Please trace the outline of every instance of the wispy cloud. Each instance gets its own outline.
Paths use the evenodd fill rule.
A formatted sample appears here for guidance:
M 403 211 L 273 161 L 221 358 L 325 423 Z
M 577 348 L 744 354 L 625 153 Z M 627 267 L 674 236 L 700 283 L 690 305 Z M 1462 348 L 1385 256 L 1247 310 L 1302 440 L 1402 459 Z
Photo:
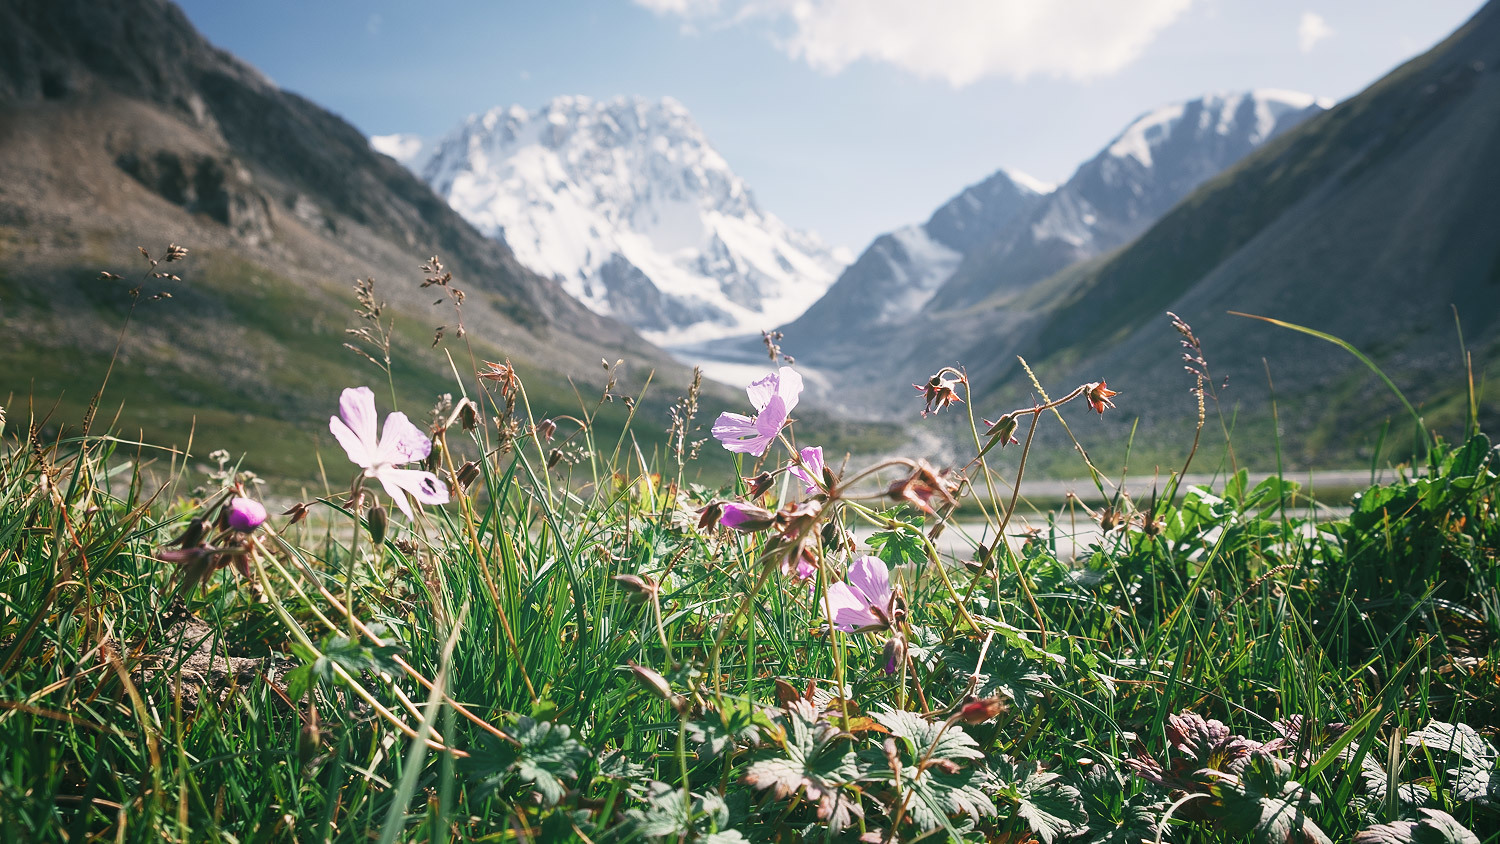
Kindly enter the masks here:
M 776 45 L 788 54 L 823 72 L 838 73 L 859 60 L 883 61 L 925 78 L 942 79 L 957 88 L 994 75 L 1020 80 L 1039 75 L 1085 80 L 1110 75 L 1135 61 L 1160 31 L 1180 17 L 1195 0 L 946 0 L 934 3 L 911 0 L 634 0 L 652 11 L 731 26 L 757 20 L 769 23 Z
M 1322 16 L 1312 11 L 1305 11 L 1301 16 L 1297 32 L 1299 48 L 1304 53 L 1309 53 L 1321 41 L 1333 35 L 1334 31 Z

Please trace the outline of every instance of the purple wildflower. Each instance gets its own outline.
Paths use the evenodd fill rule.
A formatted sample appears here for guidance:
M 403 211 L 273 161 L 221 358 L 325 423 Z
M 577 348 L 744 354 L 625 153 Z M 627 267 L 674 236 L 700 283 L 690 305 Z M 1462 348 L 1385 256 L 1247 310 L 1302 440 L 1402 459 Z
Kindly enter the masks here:
M 268 515 L 266 509 L 260 502 L 244 497 L 236 497 L 229 502 L 227 517 L 229 526 L 236 531 L 246 533 L 253 531 L 267 520 Z
M 825 464 L 822 447 L 808 447 L 800 450 L 801 463 L 791 462 L 790 472 L 804 483 L 806 494 L 812 495 L 821 491 L 820 485 Z
M 724 502 L 721 506 L 720 525 L 743 532 L 755 532 L 771 527 L 775 520 L 774 514 L 758 506 L 734 502 Z
M 803 545 L 799 550 L 795 567 L 795 580 L 810 580 L 817 572 L 816 560 Z
M 789 367 L 781 367 L 778 372 L 769 374 L 753 383 L 746 390 L 757 415 L 753 418 L 735 413 L 723 412 L 711 428 L 711 433 L 730 451 L 762 456 L 788 419 L 792 410 L 796 405 L 803 387 L 802 377 Z
M 376 437 L 376 410 L 372 391 L 366 387 L 345 389 L 341 395 L 339 416 L 330 417 L 330 429 L 345 450 L 350 460 L 364 469 L 364 477 L 377 479 L 409 519 L 413 513 L 405 497 L 408 493 L 421 504 L 434 505 L 447 503 L 450 495 L 446 486 L 431 472 L 398 468 L 402 465 L 425 459 L 431 451 L 431 441 L 401 412 L 388 413 L 380 438 Z
M 888 568 L 881 559 L 871 556 L 861 556 L 851 565 L 845 581 L 834 584 L 828 589 L 827 598 L 831 609 L 833 626 L 845 632 L 854 632 L 866 629 L 890 627 L 894 619 L 897 601 L 890 582 Z

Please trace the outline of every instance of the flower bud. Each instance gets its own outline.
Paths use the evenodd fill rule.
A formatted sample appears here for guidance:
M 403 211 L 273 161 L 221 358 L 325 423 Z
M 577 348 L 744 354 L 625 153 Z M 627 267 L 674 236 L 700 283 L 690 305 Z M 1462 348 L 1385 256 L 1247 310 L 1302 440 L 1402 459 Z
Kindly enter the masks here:
M 195 517 L 189 524 L 182 534 L 170 541 L 167 545 L 183 548 L 190 548 L 199 546 L 205 534 L 205 521 L 200 517 Z
M 619 574 L 611 578 L 629 595 L 630 601 L 638 603 L 643 602 L 655 594 L 658 588 L 650 579 L 632 574 Z
M 473 461 L 468 461 L 459 468 L 454 477 L 455 483 L 462 488 L 466 488 L 477 480 L 480 474 L 480 470 L 477 462 Z
M 1084 385 L 1085 389 L 1084 397 L 1090 406 L 1101 416 L 1106 408 L 1114 408 L 1115 406 L 1109 399 L 1119 393 L 1108 389 L 1106 380 Z
M 383 544 L 388 526 L 388 516 L 386 510 L 377 502 L 370 510 L 367 519 L 367 523 L 372 543 L 377 547 Z
M 750 478 L 742 478 L 748 489 L 748 495 L 752 498 L 757 498 L 766 493 L 774 485 L 774 476 L 768 471 L 763 471 L 759 474 Z
M 960 709 L 957 717 L 964 722 L 971 725 L 976 725 L 993 719 L 1005 711 L 1005 704 L 997 697 L 989 698 L 970 698 Z
M 714 500 L 697 512 L 699 517 L 696 525 L 700 531 L 711 531 L 718 523 L 723 514 L 724 501 Z
M 1014 435 L 1018 426 L 1016 413 L 1010 413 L 1002 416 L 993 423 L 985 422 L 990 426 L 986 434 L 990 439 L 998 438 L 1001 446 L 1019 443 Z
M 962 399 L 958 395 L 953 385 L 967 383 L 966 377 L 949 366 L 935 374 L 924 384 L 914 384 L 913 387 L 923 394 L 925 405 L 922 413 L 923 417 L 938 412 L 953 403 L 961 403 Z M 945 377 L 951 373 L 958 377 L 954 378 Z
M 310 507 L 307 503 L 298 502 L 282 514 L 282 515 L 291 517 L 286 525 L 289 527 L 305 519 L 310 511 Z
M 896 674 L 905 660 L 907 651 L 905 639 L 901 634 L 891 635 L 885 644 L 882 655 L 884 662 L 882 670 L 888 675 Z
M 757 506 L 735 502 L 726 502 L 721 505 L 722 511 L 718 524 L 742 532 L 754 532 L 770 528 L 775 522 L 775 515 L 766 509 Z
M 559 448 L 552 448 L 548 454 L 546 465 L 548 469 L 554 468 L 563 458 L 563 451 Z
M 227 518 L 229 527 L 238 532 L 247 533 L 252 531 L 264 523 L 268 515 L 264 506 L 259 502 L 249 498 L 237 497 L 229 501 Z
M 550 442 L 553 438 L 557 429 L 557 423 L 549 418 L 543 420 L 536 425 L 536 435 Z
M 661 674 L 647 667 L 638 664 L 632 661 L 626 661 L 638 682 L 650 692 L 656 696 L 668 702 L 679 712 L 683 712 L 687 705 L 687 700 L 683 696 L 673 692 L 669 683 Z

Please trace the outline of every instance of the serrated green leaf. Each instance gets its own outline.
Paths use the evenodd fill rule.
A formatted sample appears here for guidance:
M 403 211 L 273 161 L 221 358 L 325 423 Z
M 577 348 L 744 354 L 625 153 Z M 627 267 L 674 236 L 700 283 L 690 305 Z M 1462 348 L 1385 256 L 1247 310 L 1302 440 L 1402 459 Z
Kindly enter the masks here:
M 1406 743 L 1413 746 L 1424 746 L 1432 750 L 1456 754 L 1476 766 L 1487 768 L 1496 761 L 1496 750 L 1484 740 L 1475 729 L 1463 723 L 1453 724 L 1440 721 L 1432 721 L 1422 729 L 1412 733 L 1406 738 Z
M 1300 784 L 1290 779 L 1291 766 L 1281 760 L 1262 755 L 1252 755 L 1238 776 L 1218 772 L 1211 790 L 1219 799 L 1214 814 L 1221 827 L 1236 838 L 1266 844 L 1331 844 L 1331 839 L 1305 814 L 1304 807 L 1321 802 Z
M 1479 844 L 1480 838 L 1447 813 L 1436 809 L 1424 808 L 1419 810 L 1423 816 L 1420 821 L 1403 820 L 1371 827 L 1356 834 L 1352 844 Z
M 929 721 L 918 713 L 884 708 L 874 715 L 875 719 L 905 743 L 907 753 L 913 763 L 927 757 L 940 761 L 957 761 L 983 758 L 984 754 L 978 748 L 978 743 L 957 724 L 944 728 L 944 723 Z
M 513 775 L 533 786 L 547 806 L 557 805 L 566 792 L 564 780 L 577 778 L 580 768 L 590 757 L 589 752 L 572 737 L 568 726 L 521 716 L 508 732 L 515 744 L 486 736 L 481 751 L 464 762 L 464 767 L 478 777 L 480 794 L 498 790 Z
M 1062 783 L 1060 775 L 1045 770 L 1037 762 L 1015 762 L 1001 755 L 990 768 L 986 789 L 995 797 L 1012 805 L 1017 815 L 1025 821 L 1030 829 L 1047 844 L 1088 823 L 1088 814 L 1083 807 L 1082 795 L 1076 787 Z
M 744 775 L 744 782 L 755 788 L 770 791 L 775 799 L 785 799 L 801 791 L 809 802 L 817 804 L 819 817 L 838 825 L 859 812 L 858 806 L 850 807 L 852 800 L 841 792 L 842 787 L 854 783 L 859 776 L 858 758 L 851 748 L 847 736 L 823 717 L 823 713 L 806 700 L 797 700 L 787 705 L 782 716 L 777 719 L 782 735 L 780 755 L 760 759 L 751 764 Z

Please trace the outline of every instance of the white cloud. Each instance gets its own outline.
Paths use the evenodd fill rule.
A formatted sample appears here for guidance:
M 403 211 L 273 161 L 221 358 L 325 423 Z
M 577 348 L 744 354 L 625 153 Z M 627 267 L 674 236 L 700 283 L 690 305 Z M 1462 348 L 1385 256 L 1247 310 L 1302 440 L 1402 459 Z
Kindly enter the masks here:
M 1334 31 L 1322 16 L 1314 12 L 1306 11 L 1301 16 L 1297 32 L 1299 48 L 1304 53 L 1309 53 L 1317 43 L 1333 35 Z
M 634 0 L 655 12 L 693 18 L 718 18 L 719 25 L 731 25 L 757 19 L 769 22 L 779 34 L 774 40 L 783 51 L 824 72 L 837 73 L 861 59 L 889 63 L 922 77 L 940 79 L 958 88 L 992 75 L 1020 80 L 1037 74 L 1083 80 L 1112 74 L 1136 60 L 1159 31 L 1179 18 L 1195 0 L 810 0 Z
M 661 14 L 673 13 L 683 15 L 697 15 L 708 14 L 716 12 L 719 6 L 718 0 L 635 0 L 639 5 Z

